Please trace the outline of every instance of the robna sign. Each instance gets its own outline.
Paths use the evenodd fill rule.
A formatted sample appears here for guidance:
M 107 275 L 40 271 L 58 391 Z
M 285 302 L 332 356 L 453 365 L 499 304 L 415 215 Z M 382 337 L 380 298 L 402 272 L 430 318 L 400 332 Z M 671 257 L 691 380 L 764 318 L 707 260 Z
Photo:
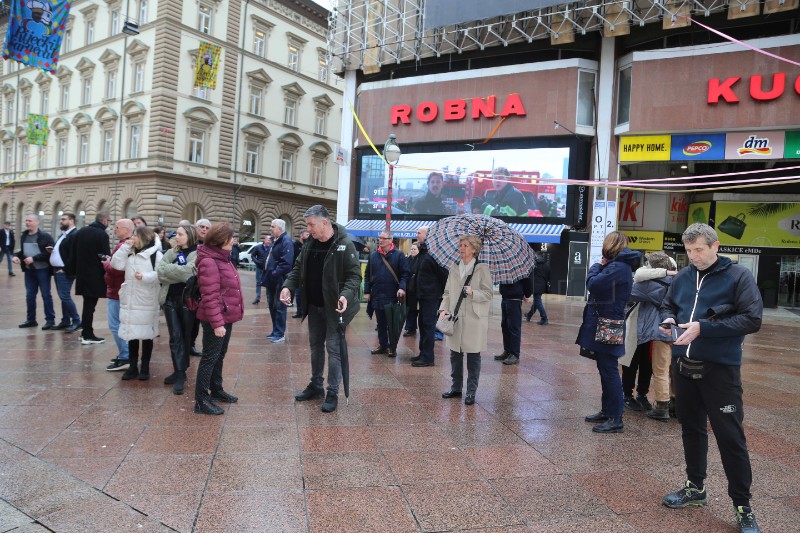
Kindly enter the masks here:
M 391 109 L 391 124 L 411 124 L 412 116 L 412 110 L 417 121 L 425 123 L 433 122 L 441 115 L 444 121 L 459 121 L 464 119 L 469 115 L 472 119 L 502 117 L 507 117 L 512 115 L 525 116 L 526 112 L 519 94 L 513 93 L 507 96 L 501 110 L 497 114 L 497 96 L 490 96 L 483 98 L 460 99 L 446 100 L 441 106 L 434 102 L 426 101 L 419 104 L 414 111 L 411 105 L 406 104 L 394 105 Z
M 786 73 L 780 72 L 772 75 L 771 86 L 770 90 L 765 90 L 763 76 L 759 75 L 750 76 L 749 81 L 749 94 L 751 98 L 757 101 L 767 101 L 774 100 L 783 95 L 786 89 Z M 725 103 L 737 103 L 740 101 L 734 90 L 734 86 L 743 78 L 739 77 L 730 77 L 723 80 L 719 78 L 708 79 L 707 104 L 718 104 L 721 98 Z M 800 75 L 794 80 L 794 91 L 800 95 Z

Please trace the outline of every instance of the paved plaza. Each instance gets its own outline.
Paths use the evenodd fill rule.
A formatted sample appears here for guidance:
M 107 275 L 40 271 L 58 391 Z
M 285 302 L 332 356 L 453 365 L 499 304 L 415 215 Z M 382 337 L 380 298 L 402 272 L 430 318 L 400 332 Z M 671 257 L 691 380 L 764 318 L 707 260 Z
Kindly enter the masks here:
M 263 339 L 271 324 L 265 306 L 248 306 L 244 321 L 235 325 L 224 371 L 225 388 L 241 398 L 220 417 L 192 414 L 194 375 L 199 359 L 193 358 L 185 396 L 174 396 L 162 379 L 171 372 L 166 325 L 156 342 L 149 381 L 120 381 L 121 373 L 104 371 L 116 350 L 106 325 L 105 300 L 101 301 L 94 329 L 107 343 L 81 347 L 77 334 L 16 328 L 25 318 L 23 276 L 0 278 L 0 531 L 116 532 L 121 531 L 273 532 L 407 531 L 578 532 L 734 532 L 733 512 L 715 443 L 711 442 L 707 507 L 672 510 L 660 506 L 662 495 L 679 487 L 685 479 L 679 425 L 650 420 L 642 413 L 625 412 L 625 433 L 613 435 L 594 434 L 582 416 L 598 411 L 601 385 L 593 363 L 578 356 L 574 343 L 583 303 L 576 299 L 545 295 L 551 325 L 524 323 L 521 365 L 504 366 L 490 357 L 502 350 L 498 294 L 494 301 L 489 340 L 475 406 L 439 397 L 449 387 L 449 361 L 445 347 L 437 343 L 435 368 L 411 368 L 417 338 L 402 338 L 396 359 L 368 354 L 375 343 L 374 325 L 362 311 L 348 331 L 352 394 L 347 406 L 342 395 L 336 413 L 320 413 L 320 402 L 294 403 L 293 394 L 306 386 L 310 376 L 306 326 L 291 318 L 285 344 L 272 344 Z M 800 527 L 800 316 L 786 310 L 768 311 L 761 332 L 746 339 L 743 371 L 746 431 L 753 465 L 753 507 L 765 532 L 794 532 Z M 253 300 L 254 274 L 242 271 L 246 302 Z

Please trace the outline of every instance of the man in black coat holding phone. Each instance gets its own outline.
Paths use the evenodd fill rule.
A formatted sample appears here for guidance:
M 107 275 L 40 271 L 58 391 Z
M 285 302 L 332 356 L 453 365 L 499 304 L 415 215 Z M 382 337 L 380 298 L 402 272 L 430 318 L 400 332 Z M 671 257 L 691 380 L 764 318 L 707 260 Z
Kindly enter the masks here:
M 72 240 L 72 248 L 67 265 L 67 274 L 76 278 L 76 294 L 83 296 L 83 306 L 81 320 L 82 333 L 80 338 L 82 345 L 100 344 L 105 340 L 96 336 L 93 329 L 93 317 L 99 298 L 106 298 L 106 284 L 104 279 L 105 271 L 103 263 L 110 255 L 110 246 L 109 239 L 106 229 L 110 222 L 110 214 L 106 210 L 97 214 L 93 223 L 78 230 Z M 65 333 L 70 333 L 78 328 L 66 328 Z

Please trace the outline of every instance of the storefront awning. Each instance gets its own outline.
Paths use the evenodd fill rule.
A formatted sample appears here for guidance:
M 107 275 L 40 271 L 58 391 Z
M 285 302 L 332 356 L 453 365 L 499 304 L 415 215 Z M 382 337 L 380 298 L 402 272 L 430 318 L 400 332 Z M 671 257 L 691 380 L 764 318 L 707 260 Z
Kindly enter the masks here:
M 508 225 L 523 235 L 528 242 L 539 243 L 559 243 L 564 226 L 556 224 L 531 224 L 516 223 Z M 346 224 L 347 231 L 355 236 L 368 237 L 377 237 L 385 228 L 385 220 L 367 220 L 353 219 Z M 415 238 L 417 229 L 424 225 L 432 226 L 436 221 L 426 221 L 405 220 L 401 221 L 392 221 L 391 228 L 395 238 Z

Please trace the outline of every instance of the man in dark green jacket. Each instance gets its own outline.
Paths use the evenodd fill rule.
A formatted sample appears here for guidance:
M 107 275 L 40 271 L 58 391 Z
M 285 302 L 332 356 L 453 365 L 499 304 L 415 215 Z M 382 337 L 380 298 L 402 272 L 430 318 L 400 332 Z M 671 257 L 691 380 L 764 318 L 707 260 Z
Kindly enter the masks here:
M 315 204 L 304 213 L 310 237 L 303 245 L 299 256 L 283 285 L 280 298 L 284 304 L 290 303 L 295 290 L 300 287 L 302 318 L 308 317 L 309 339 L 311 354 L 312 378 L 305 390 L 295 396 L 296 401 L 304 401 L 322 398 L 325 392 L 323 376 L 326 348 L 328 355 L 328 388 L 322 408 L 322 412 L 332 412 L 337 408 L 339 384 L 342 376 L 341 362 L 342 342 L 337 328 L 340 314 L 346 326 L 359 311 L 358 295 L 362 279 L 358 255 L 343 226 L 331 222 L 326 207 Z

